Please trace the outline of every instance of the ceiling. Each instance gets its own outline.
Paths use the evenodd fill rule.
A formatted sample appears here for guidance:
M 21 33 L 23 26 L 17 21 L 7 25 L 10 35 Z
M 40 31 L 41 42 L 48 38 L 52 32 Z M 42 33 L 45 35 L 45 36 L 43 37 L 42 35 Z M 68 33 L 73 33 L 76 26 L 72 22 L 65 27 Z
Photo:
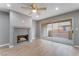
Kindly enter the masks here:
M 9 7 L 6 6 L 6 3 L 0 3 L 0 11 L 10 12 L 9 11 L 9 9 L 22 13 L 29 16 L 32 16 L 33 20 L 38 20 L 36 21 L 40 20 L 50 17 L 51 17 L 65 13 L 70 12 L 76 10 L 78 10 L 79 8 L 79 3 L 38 3 L 40 7 L 46 7 L 48 9 L 44 11 L 39 11 L 41 12 L 39 16 L 40 17 L 35 17 L 37 16 L 33 14 L 29 15 L 28 14 L 32 11 L 28 9 L 24 9 L 20 7 L 30 7 L 31 3 L 10 3 L 11 6 Z M 56 10 L 56 7 L 60 9 L 58 10 Z

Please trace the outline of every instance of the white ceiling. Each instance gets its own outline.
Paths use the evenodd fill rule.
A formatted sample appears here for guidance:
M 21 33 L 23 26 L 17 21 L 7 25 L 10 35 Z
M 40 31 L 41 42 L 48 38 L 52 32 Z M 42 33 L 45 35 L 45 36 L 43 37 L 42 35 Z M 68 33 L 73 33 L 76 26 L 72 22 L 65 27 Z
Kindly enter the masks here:
M 42 19 L 54 16 L 58 15 L 69 12 L 76 10 L 78 10 L 79 8 L 79 3 L 39 3 L 39 6 L 42 7 L 46 7 L 48 9 L 44 11 L 39 11 L 42 13 L 38 16 L 40 17 L 36 17 L 34 14 L 30 15 L 30 17 L 31 15 L 33 19 L 36 20 L 42 20 Z M 24 7 L 28 7 L 32 4 L 30 3 L 10 3 L 11 5 L 10 9 L 24 14 L 27 15 L 32 11 L 28 9 L 25 9 L 27 10 L 20 8 L 24 6 Z M 0 3 L 0 9 L 1 11 L 5 11 L 8 12 L 9 11 L 9 7 L 7 7 L 5 3 Z M 58 10 L 54 9 L 57 7 L 60 9 Z

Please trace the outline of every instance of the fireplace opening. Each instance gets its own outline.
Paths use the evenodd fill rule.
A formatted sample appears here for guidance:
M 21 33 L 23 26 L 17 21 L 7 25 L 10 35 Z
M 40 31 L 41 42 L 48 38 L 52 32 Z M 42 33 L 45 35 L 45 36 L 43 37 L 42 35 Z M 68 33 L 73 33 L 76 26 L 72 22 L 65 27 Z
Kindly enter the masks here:
M 28 34 L 26 35 L 18 35 L 17 38 L 17 43 L 24 42 L 24 41 L 28 41 L 29 39 L 29 35 Z

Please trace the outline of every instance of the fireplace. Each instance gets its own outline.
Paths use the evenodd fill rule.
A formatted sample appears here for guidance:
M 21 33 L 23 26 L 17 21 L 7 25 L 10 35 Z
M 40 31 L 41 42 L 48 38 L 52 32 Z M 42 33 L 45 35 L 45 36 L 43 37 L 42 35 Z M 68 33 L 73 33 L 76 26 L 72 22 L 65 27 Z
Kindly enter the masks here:
M 29 41 L 29 28 L 16 28 L 15 26 L 13 34 L 13 38 L 15 43 L 20 43 L 25 41 Z
M 18 35 L 17 38 L 17 43 L 25 41 L 28 41 L 29 39 L 29 35 L 28 34 L 26 35 Z

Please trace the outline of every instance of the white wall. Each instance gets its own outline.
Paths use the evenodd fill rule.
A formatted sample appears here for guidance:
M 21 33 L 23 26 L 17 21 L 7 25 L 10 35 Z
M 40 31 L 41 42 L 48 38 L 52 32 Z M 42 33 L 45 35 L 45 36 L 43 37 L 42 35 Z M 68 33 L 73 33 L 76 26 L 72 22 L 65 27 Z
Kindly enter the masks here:
M 41 25 L 40 21 L 37 21 L 36 24 L 36 39 L 40 39 L 40 34 L 41 30 L 40 32 L 41 26 Z
M 32 35 L 32 39 L 36 39 L 36 21 L 32 20 L 32 33 L 31 31 Z
M 20 27 L 24 28 L 22 27 L 27 28 L 31 28 L 32 24 L 32 18 L 29 16 L 27 16 L 23 14 L 17 12 L 11 11 L 10 12 L 10 16 L 11 20 L 10 18 L 11 22 L 11 25 L 14 27 L 19 27 L 22 28 Z M 24 20 L 24 23 L 21 22 Z
M 10 31 L 9 33 L 10 26 L 9 28 L 10 25 L 9 18 L 9 13 L 4 12 L 0 12 L 0 45 L 6 44 L 9 43 L 9 35 Z

